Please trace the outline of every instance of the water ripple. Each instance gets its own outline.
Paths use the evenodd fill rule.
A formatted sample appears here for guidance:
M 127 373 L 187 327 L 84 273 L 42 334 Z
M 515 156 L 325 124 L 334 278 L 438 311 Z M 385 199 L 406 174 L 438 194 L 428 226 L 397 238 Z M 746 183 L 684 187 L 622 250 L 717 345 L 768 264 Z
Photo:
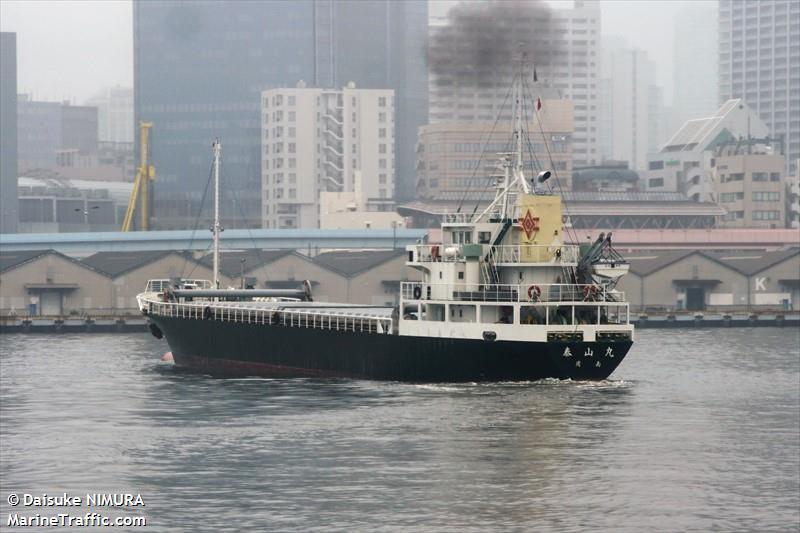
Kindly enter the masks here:
M 546 380 L 519 383 L 411 384 L 346 380 L 218 379 L 180 370 L 158 360 L 166 345 L 146 335 L 4 335 L 0 340 L 0 516 L 7 516 L 7 492 L 140 492 L 146 501 L 149 522 L 155 531 L 281 530 L 568 531 L 787 530 L 800 528 L 800 332 L 761 328 L 742 330 L 642 331 L 632 352 L 611 379 L 599 382 Z

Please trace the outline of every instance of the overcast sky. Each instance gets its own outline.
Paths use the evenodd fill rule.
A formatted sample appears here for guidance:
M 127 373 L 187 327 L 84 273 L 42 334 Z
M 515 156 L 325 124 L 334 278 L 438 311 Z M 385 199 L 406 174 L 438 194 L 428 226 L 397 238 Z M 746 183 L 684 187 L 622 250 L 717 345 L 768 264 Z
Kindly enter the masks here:
M 0 5 L 0 29 L 17 33 L 18 59 L 18 87 L 20 93 L 31 93 L 37 100 L 69 100 L 80 104 L 103 87 L 118 85 L 132 87 L 132 12 L 130 0 L 1 0 Z M 672 91 L 672 52 L 675 15 L 682 10 L 702 3 L 716 7 L 716 0 L 601 0 L 603 35 L 620 35 L 631 45 L 645 50 L 656 63 L 658 80 L 669 101 Z M 432 0 L 431 14 L 445 13 L 452 1 L 440 2 Z M 572 0 L 547 0 L 557 8 L 572 6 Z

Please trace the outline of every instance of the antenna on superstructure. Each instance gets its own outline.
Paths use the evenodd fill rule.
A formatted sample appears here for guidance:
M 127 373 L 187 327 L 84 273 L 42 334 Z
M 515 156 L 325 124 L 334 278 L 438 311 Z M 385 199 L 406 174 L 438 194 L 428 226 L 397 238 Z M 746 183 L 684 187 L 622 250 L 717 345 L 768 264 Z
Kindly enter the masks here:
M 530 194 L 530 190 L 527 182 L 524 177 L 523 148 L 523 111 L 524 87 L 523 78 L 525 61 L 527 57 L 527 53 L 523 51 L 520 56 L 518 72 L 515 85 L 516 96 L 515 101 L 515 116 L 516 156 L 514 174 L 519 181 L 525 194 Z M 532 190 L 535 192 L 535 185 Z
M 503 170 L 502 181 L 498 182 L 495 199 L 473 220 L 477 221 L 482 220 L 494 213 L 499 214 L 502 219 L 513 219 L 513 213 L 509 213 L 509 209 L 516 209 L 516 201 L 512 202 L 508 201 L 512 194 L 515 201 L 521 192 L 525 194 L 535 193 L 535 187 L 528 183 L 524 176 L 523 155 L 523 120 L 524 108 L 523 101 L 524 97 L 523 66 L 522 58 L 527 56 L 521 52 L 518 72 L 514 75 L 512 92 L 514 96 L 513 123 L 514 131 L 514 145 L 511 152 L 501 154 L 500 166 Z

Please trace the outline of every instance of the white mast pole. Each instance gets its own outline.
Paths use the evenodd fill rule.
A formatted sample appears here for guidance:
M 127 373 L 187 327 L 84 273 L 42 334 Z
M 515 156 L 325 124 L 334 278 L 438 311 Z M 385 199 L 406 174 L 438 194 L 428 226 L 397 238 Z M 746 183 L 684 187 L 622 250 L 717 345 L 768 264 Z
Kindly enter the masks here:
M 517 135 L 517 157 L 515 174 L 519 181 L 525 194 L 529 194 L 531 191 L 535 193 L 535 187 L 534 180 L 531 181 L 531 187 L 529 188 L 528 183 L 524 176 L 523 147 L 523 109 L 522 105 L 524 96 L 523 83 L 524 68 L 521 63 L 518 80 L 518 89 L 519 95 L 517 103 L 516 123 Z
M 502 218 L 506 218 L 508 215 L 508 192 L 510 183 L 510 179 L 509 175 L 510 171 L 509 167 L 511 166 L 510 157 L 504 161 L 503 169 L 504 173 L 503 185 L 502 200 Z
M 213 285 L 215 289 L 219 289 L 219 241 L 221 226 L 219 216 L 219 171 L 221 144 L 217 139 L 213 144 L 214 154 L 215 180 L 214 197 L 214 220 L 212 229 L 213 237 Z
M 521 77 L 522 75 L 521 71 L 518 80 L 517 88 L 516 111 L 516 146 L 517 156 L 515 174 L 519 175 L 521 173 L 523 166 L 523 162 L 522 155 L 523 157 L 522 122 L 522 100 L 523 96 L 522 91 L 522 81 Z

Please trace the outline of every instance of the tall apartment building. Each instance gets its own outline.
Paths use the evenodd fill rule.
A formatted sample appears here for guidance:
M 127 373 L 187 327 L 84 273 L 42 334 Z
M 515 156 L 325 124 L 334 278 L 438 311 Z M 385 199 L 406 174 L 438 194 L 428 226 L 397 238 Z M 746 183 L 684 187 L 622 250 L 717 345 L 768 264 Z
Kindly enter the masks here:
M 394 94 L 393 90 L 359 89 L 352 83 L 340 90 L 299 87 L 267 90 L 262 93 L 261 113 L 262 175 L 262 221 L 265 228 L 318 228 L 320 219 L 320 193 L 325 192 L 359 192 L 370 203 L 392 206 L 395 186 L 395 129 Z
M 646 156 L 651 146 L 650 137 L 651 131 L 655 129 L 657 117 L 650 114 L 656 112 L 655 103 L 650 101 L 655 83 L 655 69 L 646 52 L 640 49 L 630 48 L 622 38 L 603 38 L 602 71 L 600 82 L 599 123 L 598 133 L 600 154 L 604 160 L 627 161 L 632 170 L 642 170 L 646 168 Z
M 732 140 L 719 145 L 715 151 L 714 184 L 718 202 L 727 212 L 718 225 L 722 227 L 755 227 L 782 228 L 786 226 L 786 187 L 782 176 L 785 165 L 784 157 L 775 142 L 768 139 L 752 139 Z
M 742 98 L 753 108 L 769 127 L 771 137 L 783 138 L 787 163 L 787 175 L 793 173 L 795 162 L 800 156 L 800 3 L 794 0 L 719 0 L 719 99 Z
M 677 13 L 675 19 L 673 53 L 673 93 L 671 119 L 676 129 L 686 121 L 700 117 L 711 116 L 719 108 L 718 75 L 718 38 L 717 7 L 710 3 L 698 2 Z M 727 100 L 733 95 L 722 99 Z
M 552 40 L 554 46 L 553 53 L 536 64 L 539 82 L 533 86 L 533 91 L 544 98 L 565 98 L 574 103 L 574 132 L 570 135 L 574 167 L 587 166 L 599 163 L 601 158 L 598 149 L 598 93 L 599 89 L 601 17 L 598 3 L 575 0 L 573 9 L 553 9 L 551 22 L 542 31 L 542 38 Z M 512 109 L 509 91 L 518 59 L 509 56 L 507 63 L 499 64 L 493 72 L 487 72 L 476 86 L 473 72 L 464 72 L 463 65 L 454 62 L 450 71 L 430 76 L 430 88 L 429 115 L 431 124 L 449 122 L 494 121 L 499 115 L 501 120 L 510 120 Z M 431 21 L 431 33 L 447 31 L 448 23 L 446 18 Z M 523 26 L 528 23 L 521 18 L 518 23 Z
M 34 101 L 23 95 L 17 101 L 18 155 L 19 172 L 24 173 L 36 170 L 52 170 L 58 163 L 59 152 L 69 151 L 81 154 L 96 154 L 98 149 L 98 113 L 96 107 L 71 105 L 67 102 L 62 103 Z
M 104 89 L 86 101 L 86 105 L 97 107 L 98 111 L 98 138 L 99 142 L 122 143 L 133 143 L 135 132 L 133 113 L 133 89 L 124 87 L 112 87 Z
M 0 36 L 0 233 L 17 233 L 19 219 L 17 185 L 18 181 L 17 146 L 18 129 L 17 124 L 17 70 L 16 47 L 16 33 L 2 32 Z
M 477 122 L 441 122 L 420 127 L 417 166 L 418 172 L 417 197 L 422 200 L 457 200 L 469 193 L 485 193 L 487 198 L 491 196 L 493 175 L 497 175 L 498 154 L 514 150 L 514 139 L 509 123 Z M 554 177 L 548 181 L 548 186 L 559 187 L 568 191 L 571 187 L 572 163 L 571 134 L 573 130 L 573 103 L 567 100 L 544 100 L 542 108 L 548 111 L 538 116 L 536 125 L 531 121 L 524 127 L 527 132 L 523 154 L 526 171 L 530 176 L 541 170 L 554 170 Z M 541 130 L 538 123 L 541 118 Z
M 261 92 L 273 88 L 294 86 L 300 79 L 314 87 L 337 88 L 352 80 L 361 88 L 394 88 L 397 107 L 397 133 L 395 150 L 397 155 L 398 195 L 411 194 L 414 180 L 414 150 L 417 127 L 427 121 L 427 74 L 424 61 L 427 44 L 427 0 L 409 0 L 400 2 L 349 0 L 276 0 L 262 3 L 245 0 L 190 2 L 167 0 L 154 2 L 135 0 L 133 4 L 135 121 L 148 120 L 154 123 L 153 157 L 159 169 L 154 188 L 155 228 L 191 228 L 197 216 L 211 161 L 210 141 L 218 137 L 224 146 L 222 201 L 223 220 L 228 227 L 261 225 L 261 139 L 260 132 Z

